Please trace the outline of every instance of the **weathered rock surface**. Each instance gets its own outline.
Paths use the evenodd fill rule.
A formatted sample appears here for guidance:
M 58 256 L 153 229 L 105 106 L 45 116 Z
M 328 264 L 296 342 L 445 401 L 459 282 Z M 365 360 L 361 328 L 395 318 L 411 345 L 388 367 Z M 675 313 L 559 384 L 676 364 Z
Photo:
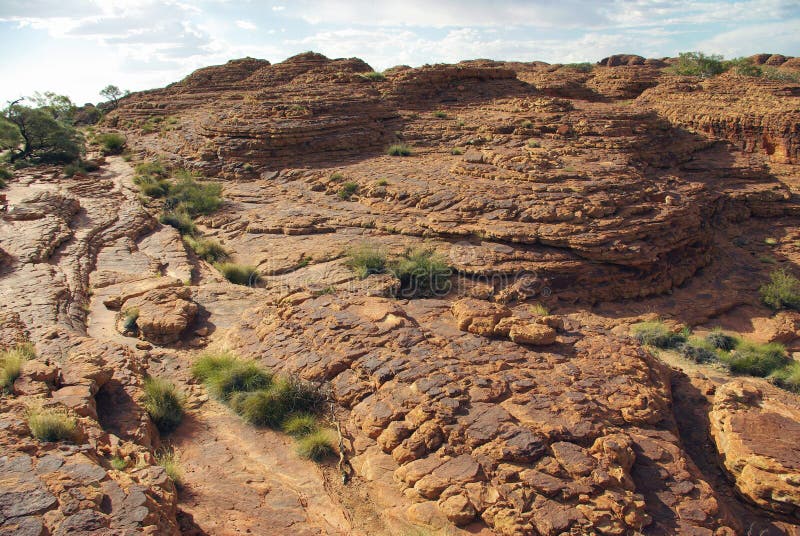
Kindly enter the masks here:
M 187 287 L 174 287 L 170 286 L 147 291 L 140 295 L 125 300 L 121 307 L 121 318 L 133 311 L 137 314 L 136 324 L 141 335 L 144 339 L 155 344 L 167 344 L 177 341 L 186 328 L 193 320 L 198 310 L 198 305 L 191 300 L 191 290 Z
M 124 132 L 137 158 L 159 157 L 222 181 L 225 202 L 219 211 L 195 220 L 201 234 L 219 241 L 237 262 L 256 266 L 264 281 L 256 287 L 230 285 L 213 266 L 188 252 L 177 230 L 157 224 L 160 200 L 141 205 L 129 165 L 112 156 L 98 173 L 67 178 L 44 166 L 21 170 L 9 183 L 10 210 L 0 226 L 0 347 L 31 340 L 38 350 L 0 404 L 0 534 L 183 533 L 403 534 L 419 528 L 457 534 L 797 534 L 797 462 L 792 442 L 762 439 L 793 437 L 798 398 L 761 383 L 740 383 L 719 369 L 704 369 L 689 382 L 627 338 L 629 323 L 662 317 L 674 324 L 712 323 L 733 310 L 750 333 L 793 344 L 799 322 L 794 313 L 771 314 L 759 303 L 758 288 L 777 262 L 789 268 L 800 260 L 800 212 L 796 171 L 798 83 L 720 77 L 704 80 L 670 76 L 665 62 L 631 55 L 613 55 L 594 67 L 476 60 L 458 64 L 388 69 L 380 80 L 363 61 L 304 53 L 279 64 L 248 58 L 199 70 L 175 85 L 125 97 L 106 124 Z M 250 427 L 208 396 L 190 374 L 190 364 L 204 346 L 234 351 L 278 371 L 325 385 L 342 429 L 349 484 L 331 467 L 317 468 L 295 457 L 288 437 Z M 357 280 L 342 258 L 348 249 L 366 241 L 393 255 L 418 247 L 434 249 L 453 269 L 451 291 L 428 299 L 394 300 L 401 281 L 387 272 Z M 171 439 L 186 469 L 186 492 L 180 497 L 152 457 L 162 441 L 141 405 L 143 377 L 166 376 L 187 394 L 187 419 Z M 75 444 L 44 444 L 32 439 L 24 416 L 28 403 L 59 407 L 76 417 L 80 432 Z M 142 341 L 121 335 L 115 327 L 121 315 L 136 308 Z M 786 71 L 798 68 L 796 59 L 766 54 L 755 62 Z M 385 147 L 398 141 L 412 147 L 409 158 L 387 157 Z
M 762 507 L 800 519 L 800 450 L 796 441 L 800 435 L 800 411 L 796 398 L 766 384 L 736 380 L 719 388 L 715 396 L 713 408 L 709 416 L 712 434 L 725 467 L 734 478 L 738 492 L 748 500 Z

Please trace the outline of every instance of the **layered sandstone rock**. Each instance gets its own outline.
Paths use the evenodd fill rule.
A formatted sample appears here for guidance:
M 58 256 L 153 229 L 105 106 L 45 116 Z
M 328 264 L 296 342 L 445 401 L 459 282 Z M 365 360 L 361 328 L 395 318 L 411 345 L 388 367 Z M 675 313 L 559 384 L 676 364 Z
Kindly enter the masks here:
M 800 519 L 800 452 L 797 445 L 797 439 L 800 435 L 800 414 L 796 398 L 764 383 L 753 383 L 745 381 L 736 381 L 727 384 L 718 389 L 714 399 L 714 405 L 709 417 L 712 432 L 722 462 L 735 480 L 737 490 L 743 497 L 761 507 Z
M 191 290 L 187 287 L 167 287 L 149 290 L 139 295 L 126 300 L 121 306 L 121 320 L 127 315 L 132 314 L 136 316 L 136 325 L 142 338 L 155 344 L 167 344 L 177 341 L 186 328 L 193 321 L 199 307 L 191 299 Z

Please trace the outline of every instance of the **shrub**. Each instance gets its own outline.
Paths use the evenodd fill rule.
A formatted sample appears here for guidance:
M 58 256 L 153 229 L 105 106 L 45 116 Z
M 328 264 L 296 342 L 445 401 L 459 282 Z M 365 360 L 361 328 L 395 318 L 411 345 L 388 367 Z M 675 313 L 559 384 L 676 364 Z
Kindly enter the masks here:
M 273 428 L 280 426 L 286 416 L 287 411 L 281 399 L 280 394 L 275 388 L 252 392 L 242 393 L 238 393 L 236 397 L 230 404 L 234 409 L 244 420 L 253 425 L 258 426 L 267 426 Z
M 195 238 L 190 235 L 183 236 L 184 242 L 201 258 L 206 261 L 212 263 L 223 261 L 229 258 L 229 253 L 218 241 L 210 238 Z
M 583 62 L 579 63 L 571 63 L 563 65 L 563 68 L 574 70 L 581 72 L 591 72 L 594 67 L 591 63 L 587 62 Z
M 387 149 L 387 154 L 391 156 L 410 156 L 412 153 L 411 148 L 404 144 L 393 144 Z
M 705 78 L 711 77 L 722 73 L 726 70 L 723 61 L 723 56 L 719 55 L 707 55 L 701 52 L 684 52 L 679 54 L 677 62 L 669 67 L 668 71 L 674 74 L 689 76 L 699 76 Z
M 110 461 L 110 464 L 112 468 L 118 471 L 122 471 L 126 468 L 128 464 L 126 460 L 118 456 L 114 456 Z
M 446 112 L 442 111 L 437 111 L 433 113 L 434 117 L 441 119 L 445 119 L 449 117 L 448 116 Z
M 256 285 L 260 280 L 260 275 L 257 269 L 252 266 L 228 262 L 214 264 L 215 266 L 223 275 L 226 279 L 232 283 L 242 285 Z
M 780 269 L 770 273 L 770 283 L 763 285 L 759 291 L 765 304 L 775 309 L 789 308 L 794 309 L 800 309 L 800 280 L 784 270 Z
M 228 401 L 234 393 L 261 390 L 271 386 L 273 379 L 272 375 L 264 371 L 253 362 L 236 360 L 229 366 L 223 366 L 209 376 L 204 381 L 213 396 L 222 401 Z
M 541 143 L 535 140 L 530 140 L 527 142 L 527 146 L 531 148 L 539 148 L 541 147 Z
M 397 259 L 391 262 L 389 266 L 390 272 L 401 281 L 400 296 L 405 297 L 426 297 L 440 295 L 449 291 L 452 272 L 444 257 L 430 249 L 408 249 Z
M 147 378 L 144 383 L 145 396 L 143 402 L 143 406 L 160 432 L 169 433 L 176 429 L 182 420 L 184 412 L 183 403 L 183 397 L 172 383 L 162 379 L 154 378 Z
M 13 177 L 13 172 L 6 167 L 4 166 L 0 166 L 0 181 L 4 181 L 9 179 Z
M 46 442 L 67 441 L 72 441 L 75 439 L 77 430 L 77 423 L 75 419 L 69 415 L 64 410 L 55 408 L 34 408 L 29 411 L 28 418 L 28 425 L 33 436 L 40 441 Z
M 334 444 L 333 433 L 329 430 L 319 430 L 298 440 L 297 447 L 297 452 L 301 457 L 315 461 L 320 461 L 335 454 L 336 450 Z
M 784 347 L 779 343 L 759 344 L 743 341 L 724 360 L 732 372 L 740 374 L 748 374 L 753 376 L 764 377 L 785 366 L 789 361 Z
M 671 332 L 660 320 L 654 322 L 643 322 L 632 326 L 632 332 L 635 339 L 641 344 L 663 349 L 670 349 L 675 348 L 682 343 L 686 342 L 686 335 Z
M 376 186 L 384 186 L 388 185 L 388 180 L 385 178 L 380 178 L 382 179 L 378 179 L 375 183 Z
M 157 464 L 164 468 L 167 475 L 173 482 L 176 487 L 181 487 L 183 483 L 183 474 L 178 455 L 171 449 L 164 449 L 156 452 L 155 455 L 155 459 Z
M 763 78 L 770 80 L 785 82 L 800 82 L 800 73 L 789 71 L 781 70 L 775 67 L 769 66 L 763 66 L 761 69 L 761 74 Z
M 285 420 L 282 426 L 283 431 L 289 435 L 296 437 L 303 437 L 315 432 L 318 430 L 318 425 L 315 415 L 308 413 L 298 413 L 290 416 Z
M 241 362 L 233 353 L 224 352 L 218 353 L 205 353 L 198 358 L 192 366 L 192 373 L 194 377 L 204 382 L 221 371 L 232 368 L 235 364 Z
M 117 133 L 106 133 L 99 135 L 96 139 L 101 146 L 101 150 L 104 155 L 116 155 L 121 153 L 125 147 L 126 143 L 125 137 Z
M 741 57 L 723 62 L 723 67 L 727 70 L 732 71 L 739 76 L 756 77 L 762 76 L 762 71 L 760 67 L 752 63 L 748 58 Z
M 152 198 L 158 198 L 165 197 L 169 191 L 170 185 L 169 181 L 155 176 L 136 176 L 134 179 L 134 183 L 138 186 L 141 193 L 146 196 Z
M 80 161 L 77 160 L 64 166 L 62 172 L 65 177 L 72 177 L 75 175 L 81 175 L 86 173 L 87 171 Z
M 706 342 L 714 348 L 725 351 L 733 350 L 738 344 L 739 342 L 737 338 L 727 334 L 718 329 L 715 329 L 705 337 Z
M 159 217 L 160 223 L 171 226 L 178 230 L 181 235 L 193 235 L 197 233 L 197 229 L 190 214 L 182 208 L 163 212 Z
M 451 154 L 456 156 L 461 155 L 463 154 L 463 150 L 461 148 L 455 147 L 451 149 Z
M 800 362 L 794 361 L 784 367 L 776 370 L 771 373 L 769 377 L 775 384 L 785 389 L 796 392 L 800 392 Z
M 385 75 L 379 72 L 374 71 L 360 74 L 363 79 L 371 81 L 381 81 L 385 80 Z
M 354 271 L 359 278 L 363 279 L 372 274 L 377 274 L 385 272 L 387 259 L 385 251 L 370 244 L 363 244 L 351 249 L 347 253 L 348 258 L 346 265 Z
M 339 198 L 343 200 L 348 200 L 357 192 L 358 188 L 358 184 L 354 182 L 345 182 L 342 186 L 338 193 Z

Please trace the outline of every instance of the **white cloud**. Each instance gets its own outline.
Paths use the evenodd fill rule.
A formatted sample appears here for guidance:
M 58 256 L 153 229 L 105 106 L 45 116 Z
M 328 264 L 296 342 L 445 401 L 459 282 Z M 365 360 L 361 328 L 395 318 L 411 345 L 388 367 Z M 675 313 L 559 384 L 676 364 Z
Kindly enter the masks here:
M 800 26 L 800 17 L 794 19 L 772 23 L 747 26 L 724 32 L 698 43 L 697 49 L 713 53 L 723 54 L 727 57 L 743 56 L 761 52 L 792 51 L 800 51 L 800 34 L 798 30 Z
M 257 27 L 253 22 L 245 20 L 238 20 L 234 22 L 236 26 L 242 29 L 249 30 L 255 30 L 258 28 Z
M 273 12 L 280 12 L 285 10 L 286 8 L 285 6 L 279 5 L 275 5 L 277 6 L 272 6 L 272 8 L 271 8 Z

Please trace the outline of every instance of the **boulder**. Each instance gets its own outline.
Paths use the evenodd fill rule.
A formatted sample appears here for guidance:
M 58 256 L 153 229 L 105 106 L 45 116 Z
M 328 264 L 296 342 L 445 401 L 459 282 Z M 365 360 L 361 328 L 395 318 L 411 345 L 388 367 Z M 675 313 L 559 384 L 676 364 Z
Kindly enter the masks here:
M 139 312 L 136 322 L 141 338 L 158 345 L 170 344 L 178 340 L 189 324 L 193 321 L 198 310 L 198 305 L 191 300 L 191 290 L 186 286 L 176 288 L 163 288 L 150 290 L 139 296 L 126 300 L 121 308 L 121 317 L 135 311 Z

